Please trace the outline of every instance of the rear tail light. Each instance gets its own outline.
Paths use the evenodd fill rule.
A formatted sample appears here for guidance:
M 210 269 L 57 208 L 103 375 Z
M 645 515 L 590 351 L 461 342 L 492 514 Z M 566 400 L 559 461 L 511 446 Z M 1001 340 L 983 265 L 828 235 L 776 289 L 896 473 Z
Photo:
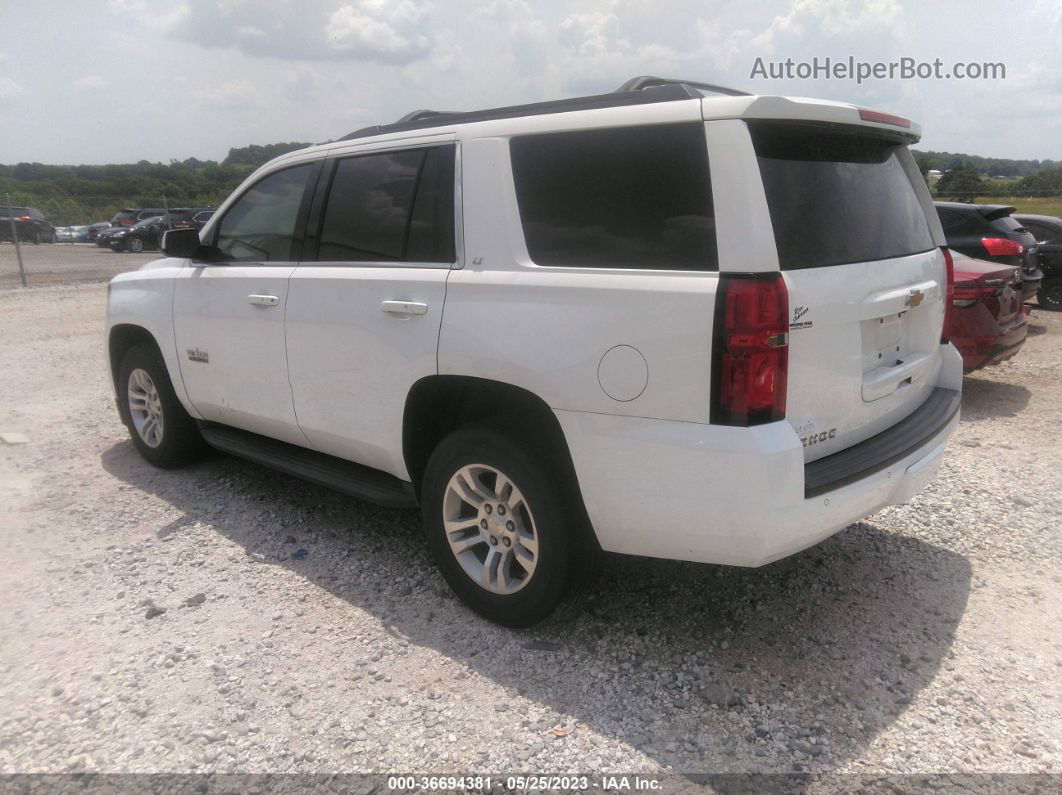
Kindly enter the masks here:
M 1023 245 L 1009 239 L 984 237 L 982 243 L 985 249 L 990 256 L 1017 256 L 1023 254 L 1024 250 Z
M 24 221 L 31 221 L 32 217 L 29 215 L 22 215 L 18 217 L 18 219 Z
M 749 427 L 785 418 L 788 362 L 788 299 L 786 287 L 780 273 L 747 275 L 721 274 L 716 302 L 711 423 Z
M 955 286 L 953 296 L 952 305 L 958 307 L 967 307 L 972 306 L 981 301 L 995 297 L 998 291 L 996 287 L 983 286 L 979 285 L 964 285 L 960 284 Z
M 120 221 L 120 225 L 133 225 L 135 222 L 131 219 L 124 219 Z
M 946 283 L 943 324 L 941 335 L 941 344 L 946 344 L 950 342 L 950 338 L 955 290 L 954 264 L 950 250 L 944 245 L 941 249 L 944 256 L 946 267 Z

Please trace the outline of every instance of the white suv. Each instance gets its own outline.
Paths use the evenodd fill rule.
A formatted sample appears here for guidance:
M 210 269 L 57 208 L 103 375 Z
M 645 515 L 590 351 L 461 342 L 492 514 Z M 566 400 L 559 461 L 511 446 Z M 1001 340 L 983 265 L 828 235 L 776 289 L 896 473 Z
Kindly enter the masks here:
M 884 506 L 907 500 L 932 477 L 958 419 L 962 364 L 944 332 L 950 300 L 950 259 L 929 193 L 907 148 L 920 131 L 906 119 L 835 102 L 747 94 L 699 83 L 640 78 L 607 95 L 468 113 L 422 113 L 277 158 L 251 175 L 202 230 L 169 231 L 162 259 L 111 281 L 108 310 L 109 355 L 121 414 L 141 455 L 159 467 L 183 465 L 211 446 L 380 504 L 422 507 L 427 540 L 449 585 L 474 610 L 500 623 L 521 627 L 543 619 L 593 571 L 602 551 L 756 567 L 808 547 Z

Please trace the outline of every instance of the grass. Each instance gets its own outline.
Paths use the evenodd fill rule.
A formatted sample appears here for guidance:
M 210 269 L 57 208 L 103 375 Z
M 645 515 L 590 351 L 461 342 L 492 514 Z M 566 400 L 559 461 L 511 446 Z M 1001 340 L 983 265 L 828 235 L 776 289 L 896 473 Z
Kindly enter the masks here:
M 1018 213 L 1044 215 L 1062 217 L 1062 196 L 1035 198 L 1031 198 L 1007 196 L 983 196 L 976 199 L 977 203 L 1005 205 L 1017 207 Z

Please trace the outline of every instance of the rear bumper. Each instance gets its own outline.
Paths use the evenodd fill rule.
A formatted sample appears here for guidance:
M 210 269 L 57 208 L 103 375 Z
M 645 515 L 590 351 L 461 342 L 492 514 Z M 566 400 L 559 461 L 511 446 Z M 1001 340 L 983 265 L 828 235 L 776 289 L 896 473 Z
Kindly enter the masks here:
M 1001 328 L 987 311 L 983 311 L 984 318 L 978 323 L 957 323 L 954 327 L 952 342 L 958 349 L 962 357 L 964 371 L 968 372 L 1009 359 L 1020 350 L 1026 338 L 1028 330 L 1027 316 L 1022 312 L 1020 317 L 1009 325 Z
M 887 505 L 906 502 L 932 479 L 941 462 L 946 442 L 959 421 L 957 405 L 901 444 L 851 481 L 832 483 L 829 489 L 807 496 L 803 447 L 789 423 L 779 422 L 746 429 L 566 411 L 556 411 L 570 448 L 587 510 L 603 550 L 628 554 L 743 566 L 760 566 L 807 548 Z M 959 386 L 953 374 L 940 385 L 956 392 Z M 959 358 L 951 348 L 949 371 L 958 371 Z

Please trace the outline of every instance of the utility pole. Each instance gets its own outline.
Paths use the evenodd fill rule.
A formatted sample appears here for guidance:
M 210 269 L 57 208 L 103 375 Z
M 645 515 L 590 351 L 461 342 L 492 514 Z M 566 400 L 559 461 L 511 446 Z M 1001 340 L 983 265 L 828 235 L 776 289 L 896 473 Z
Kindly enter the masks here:
M 10 194 L 6 194 L 8 215 L 10 223 L 13 243 L 15 247 L 18 262 L 21 284 L 25 288 L 27 285 L 25 271 L 19 243 L 11 201 Z

